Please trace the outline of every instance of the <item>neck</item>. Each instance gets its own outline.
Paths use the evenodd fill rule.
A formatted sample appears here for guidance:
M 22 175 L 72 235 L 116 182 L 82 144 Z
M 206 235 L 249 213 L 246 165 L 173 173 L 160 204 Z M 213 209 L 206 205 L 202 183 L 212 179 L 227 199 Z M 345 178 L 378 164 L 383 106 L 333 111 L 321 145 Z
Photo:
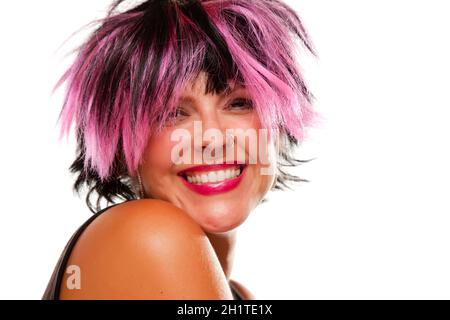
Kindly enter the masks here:
M 237 230 L 236 229 L 223 233 L 211 233 L 205 232 L 207 236 L 215 251 L 221 265 L 227 281 L 230 281 L 230 277 L 234 258 L 234 251 L 236 239 L 236 234 Z

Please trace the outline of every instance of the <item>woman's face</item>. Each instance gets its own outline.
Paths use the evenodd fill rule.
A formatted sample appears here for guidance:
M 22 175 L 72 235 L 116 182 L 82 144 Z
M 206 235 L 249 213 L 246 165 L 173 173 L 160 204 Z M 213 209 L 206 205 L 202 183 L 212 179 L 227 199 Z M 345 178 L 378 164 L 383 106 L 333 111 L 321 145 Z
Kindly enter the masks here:
M 187 87 L 182 96 L 175 119 L 160 134 L 151 136 L 143 156 L 143 160 L 139 170 L 144 188 L 145 196 L 169 201 L 189 214 L 207 233 L 220 233 L 230 231 L 243 223 L 253 209 L 259 204 L 274 182 L 274 175 L 267 173 L 267 168 L 276 166 L 277 141 L 268 141 L 260 138 L 261 124 L 256 112 L 252 107 L 250 97 L 244 87 L 235 88 L 227 95 L 205 94 L 206 74 L 201 72 L 196 81 Z M 231 143 L 231 137 L 226 135 L 227 129 L 237 134 L 236 128 L 249 132 L 254 131 L 256 139 L 257 153 L 255 158 L 255 149 L 251 147 L 250 138 L 240 139 L 236 138 L 235 143 Z M 214 134 L 222 134 L 223 140 L 208 137 L 207 132 L 214 132 L 208 129 L 215 129 Z M 263 160 L 259 155 L 263 148 L 270 156 Z M 194 151 L 201 157 L 194 160 Z M 184 164 L 176 155 L 183 156 Z M 230 159 L 239 163 L 233 164 Z M 244 161 L 241 155 L 245 155 Z M 244 163 L 243 167 L 238 165 Z

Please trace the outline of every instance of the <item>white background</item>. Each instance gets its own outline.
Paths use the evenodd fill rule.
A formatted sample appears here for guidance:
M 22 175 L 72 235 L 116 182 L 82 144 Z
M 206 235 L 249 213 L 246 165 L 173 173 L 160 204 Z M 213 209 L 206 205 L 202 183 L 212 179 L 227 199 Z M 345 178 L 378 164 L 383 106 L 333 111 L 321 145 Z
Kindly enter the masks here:
M 321 127 L 311 131 L 299 154 L 301 158 L 318 157 L 314 161 L 301 167 L 297 172 L 311 181 L 291 192 L 273 193 L 270 202 L 258 208 L 240 228 L 232 278 L 242 282 L 259 299 L 450 299 L 449 169 L 450 105 L 449 89 L 450 61 L 448 2 L 435 0 L 421 1 L 292 0 L 288 2 L 299 12 L 318 50 L 319 60 L 306 57 L 303 63 L 311 89 L 317 98 L 316 109 L 327 119 Z M 50 90 L 71 59 L 63 56 L 79 43 L 76 37 L 58 50 L 70 34 L 92 19 L 102 17 L 109 0 L 28 1 L 7 1 L 0 11 L 0 120 L 2 181 L 0 185 L 0 299 L 40 299 L 63 247 L 74 231 L 91 215 L 82 198 L 78 198 L 70 192 L 73 180 L 68 171 L 75 152 L 74 139 L 59 143 L 56 122 L 62 99 L 62 89 L 51 97 Z

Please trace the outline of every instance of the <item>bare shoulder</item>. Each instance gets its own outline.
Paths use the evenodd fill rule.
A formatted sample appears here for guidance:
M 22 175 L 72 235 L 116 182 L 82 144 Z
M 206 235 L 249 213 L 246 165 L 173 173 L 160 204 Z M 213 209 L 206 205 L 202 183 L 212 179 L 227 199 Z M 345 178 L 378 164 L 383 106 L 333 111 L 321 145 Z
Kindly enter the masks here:
M 202 230 L 184 211 L 165 201 L 149 199 L 131 201 L 112 207 L 94 220 L 84 231 L 74 247 L 65 270 L 75 270 L 65 274 L 61 286 L 60 299 L 232 299 L 231 293 L 213 248 Z
M 229 282 L 230 284 L 244 300 L 254 300 L 256 299 L 254 295 L 243 285 L 235 280 L 230 280 Z

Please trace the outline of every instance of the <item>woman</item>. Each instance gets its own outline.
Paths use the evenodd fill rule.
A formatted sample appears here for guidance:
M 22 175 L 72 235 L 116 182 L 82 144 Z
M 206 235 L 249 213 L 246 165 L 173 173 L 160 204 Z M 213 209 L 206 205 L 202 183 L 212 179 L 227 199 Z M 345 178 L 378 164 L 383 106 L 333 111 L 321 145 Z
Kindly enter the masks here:
M 253 295 L 242 285 L 230 278 L 237 229 L 271 189 L 283 189 L 291 181 L 307 181 L 283 172 L 282 165 L 292 166 L 305 162 L 292 158 L 292 152 L 304 136 L 305 128 L 313 124 L 317 114 L 312 109 L 313 96 L 308 90 L 295 57 L 299 43 L 315 54 L 310 40 L 297 14 L 279 0 L 235 0 L 173 1 L 151 0 L 123 12 L 117 10 L 123 1 L 115 1 L 97 29 L 79 49 L 77 58 L 55 87 L 67 81 L 67 94 L 61 114 L 61 137 L 68 134 L 74 122 L 78 141 L 77 156 L 70 169 L 78 175 L 74 187 L 78 193 L 85 184 L 89 189 L 85 201 L 94 215 L 80 227 L 70 240 L 60 258 L 42 299 L 254 299 Z M 102 199 L 114 205 L 100 209 Z M 95 207 L 91 201 L 94 192 L 98 194 Z M 114 203 L 116 198 L 126 200 L 121 203 Z

